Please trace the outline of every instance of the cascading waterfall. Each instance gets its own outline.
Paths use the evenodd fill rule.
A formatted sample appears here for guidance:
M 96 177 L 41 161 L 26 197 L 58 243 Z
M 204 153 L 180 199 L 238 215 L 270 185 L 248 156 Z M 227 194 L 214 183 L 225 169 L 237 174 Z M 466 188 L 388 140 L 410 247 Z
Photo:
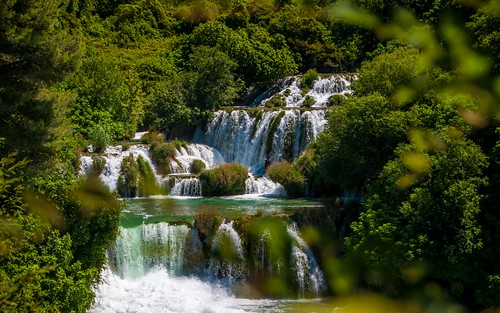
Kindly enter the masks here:
M 120 227 L 120 233 L 115 243 L 108 251 L 109 258 L 114 265 L 120 277 L 125 278 L 138 278 L 143 276 L 153 269 L 159 267 L 166 269 L 170 275 L 178 275 L 183 272 L 184 256 L 184 252 L 186 249 L 186 242 L 190 229 L 185 225 L 174 225 L 164 222 L 149 224 L 143 224 L 139 226 L 130 228 Z
M 214 237 L 211 248 L 212 257 L 210 261 L 209 272 L 212 276 L 229 280 L 229 282 L 235 282 L 236 280 L 245 278 L 247 274 L 245 268 L 245 258 L 241 240 L 239 235 L 233 227 L 233 220 L 228 223 L 224 221 L 219 227 Z
M 248 194 L 269 195 L 275 197 L 286 197 L 286 192 L 283 186 L 279 184 L 272 181 L 265 176 L 261 177 L 256 177 L 251 174 L 245 182 L 245 193 Z
M 108 187 L 111 192 L 118 188 L 118 184 L 122 161 L 131 154 L 135 160 L 140 156 L 150 165 L 158 184 L 161 183 L 161 177 L 157 172 L 149 155 L 148 148 L 146 145 L 132 145 L 128 150 L 124 151 L 122 150 L 122 146 L 118 145 L 119 146 L 108 146 L 100 157 L 104 159 L 105 164 L 102 172 L 99 176 L 100 180 Z M 80 159 L 80 166 L 79 175 L 82 176 L 88 175 L 93 169 L 93 160 L 91 156 L 82 156 Z
M 307 96 L 314 98 L 314 108 L 322 108 L 327 107 L 327 102 L 332 95 L 339 95 L 346 96 L 352 93 L 351 83 L 358 78 L 355 74 L 335 74 L 328 77 L 322 77 L 317 80 L 309 91 L 304 94 L 300 85 L 301 77 L 295 76 L 283 79 L 275 88 L 279 89 L 279 92 L 261 101 L 261 105 L 263 105 L 277 94 L 283 96 L 285 107 L 302 107 Z
M 226 162 L 231 162 L 235 161 L 249 167 L 251 172 L 256 175 L 263 175 L 266 164 L 286 160 L 292 161 L 306 148 L 307 144 L 316 138 L 318 133 L 323 130 L 326 123 L 325 112 L 320 110 L 300 112 L 302 111 L 295 109 L 294 110 L 268 111 L 252 116 L 246 110 L 234 110 L 230 112 L 223 110 L 217 111 L 205 134 L 205 143 L 216 148 L 221 154 Z
M 203 144 L 196 144 L 192 143 L 186 147 L 188 148 L 182 147 L 176 151 L 175 159 L 171 161 L 170 166 L 170 172 L 175 174 L 182 173 L 191 173 L 191 165 L 194 160 L 200 160 L 204 162 L 207 168 L 210 168 L 225 162 L 223 157 L 218 150 Z
M 296 275 L 295 279 L 298 286 L 300 296 L 304 296 L 306 292 L 312 293 L 314 295 L 318 296 L 324 291 L 325 281 L 324 276 L 310 248 L 300 236 L 295 224 L 292 224 L 287 227 L 288 234 L 292 240 L 291 262 Z
M 196 177 L 191 177 L 187 178 L 175 178 L 174 185 L 169 193 L 174 196 L 184 196 L 197 197 L 202 196 L 202 186 L 200 180 Z

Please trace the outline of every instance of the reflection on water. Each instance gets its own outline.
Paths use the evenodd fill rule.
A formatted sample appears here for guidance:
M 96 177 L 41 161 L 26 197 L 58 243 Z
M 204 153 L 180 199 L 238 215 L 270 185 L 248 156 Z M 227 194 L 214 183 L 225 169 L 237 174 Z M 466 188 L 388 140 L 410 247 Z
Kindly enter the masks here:
M 323 208 L 324 206 L 319 202 L 300 199 L 289 200 L 274 198 L 268 198 L 260 196 L 245 195 L 243 196 L 238 196 L 215 198 L 187 197 L 171 197 L 161 196 L 144 198 L 126 199 L 126 206 L 121 221 L 121 226 L 126 227 L 131 227 L 139 225 L 143 223 L 166 222 L 186 222 L 191 223 L 196 212 L 203 206 L 213 206 L 225 217 L 232 219 L 251 214 L 255 214 L 260 211 L 266 214 L 291 212 L 295 209 L 307 207 L 312 207 Z

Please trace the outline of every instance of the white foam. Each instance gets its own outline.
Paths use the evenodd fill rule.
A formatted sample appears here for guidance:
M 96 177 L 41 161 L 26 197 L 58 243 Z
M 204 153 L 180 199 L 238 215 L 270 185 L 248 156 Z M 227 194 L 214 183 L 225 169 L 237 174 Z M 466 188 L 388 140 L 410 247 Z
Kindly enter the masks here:
M 171 277 L 165 269 L 160 268 L 136 280 L 122 279 L 116 275 L 108 268 L 101 274 L 102 282 L 96 289 L 97 298 L 95 305 L 87 312 L 92 313 L 130 313 L 135 312 L 140 313 L 227 313 L 264 312 L 272 309 L 272 312 L 282 312 L 276 309 L 274 300 L 253 300 L 236 298 L 225 289 L 193 277 Z

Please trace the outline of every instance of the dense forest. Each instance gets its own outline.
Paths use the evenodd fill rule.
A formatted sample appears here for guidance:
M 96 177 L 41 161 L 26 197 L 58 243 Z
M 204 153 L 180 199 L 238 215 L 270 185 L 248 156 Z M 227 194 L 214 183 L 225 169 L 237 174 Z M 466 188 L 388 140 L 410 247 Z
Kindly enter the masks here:
M 94 296 L 92 289 L 105 262 L 105 250 L 116 237 L 122 203 L 93 177 L 85 181 L 76 177 L 79 155 L 91 143 L 98 151 L 110 143 L 130 139 L 137 130 L 161 131 L 167 139 L 184 138 L 221 107 L 249 104 L 261 91 L 281 78 L 302 73 L 357 73 L 352 95 L 329 108 L 327 129 L 294 164 L 278 164 L 269 170 L 277 177 L 296 177 L 318 196 L 337 197 L 342 190 L 356 194 L 361 201 L 352 214 L 343 262 L 336 265 L 339 284 L 333 284 L 333 294 L 345 295 L 361 288 L 400 298 L 413 289 L 422 289 L 421 302 L 447 298 L 475 311 L 500 305 L 499 233 L 500 223 L 500 129 L 498 123 L 500 104 L 500 0 L 483 1 L 255 0 L 5 0 L 0 5 L 0 311 L 4 312 L 42 311 L 83 312 L 91 306 Z M 429 291 L 429 282 L 441 286 Z

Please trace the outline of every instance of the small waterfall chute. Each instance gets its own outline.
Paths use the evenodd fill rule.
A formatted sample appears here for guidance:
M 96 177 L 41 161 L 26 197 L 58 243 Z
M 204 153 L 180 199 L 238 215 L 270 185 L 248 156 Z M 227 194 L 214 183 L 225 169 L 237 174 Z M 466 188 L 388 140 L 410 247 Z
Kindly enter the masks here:
M 242 242 L 239 235 L 233 226 L 233 221 L 228 222 L 224 221 L 219 227 L 212 242 L 211 251 L 212 256 L 210 260 L 209 273 L 214 277 L 226 279 L 231 283 L 245 278 L 247 274 L 245 263 L 245 258 L 242 245 Z
M 297 227 L 294 223 L 287 227 L 287 231 L 292 241 L 291 258 L 291 265 L 295 274 L 295 282 L 298 288 L 299 296 L 303 297 L 307 293 L 317 296 L 321 295 L 321 293 L 325 291 L 325 279 L 323 274 L 312 251 L 305 241 L 300 236 Z
M 170 194 L 173 196 L 181 196 L 198 197 L 202 197 L 202 188 L 201 181 L 196 177 L 175 177 L 173 186 L 171 189 Z
M 256 177 L 251 174 L 245 182 L 245 194 L 252 194 L 268 196 L 282 198 L 286 197 L 286 192 L 283 186 L 278 183 L 274 182 L 265 176 L 260 177 Z

